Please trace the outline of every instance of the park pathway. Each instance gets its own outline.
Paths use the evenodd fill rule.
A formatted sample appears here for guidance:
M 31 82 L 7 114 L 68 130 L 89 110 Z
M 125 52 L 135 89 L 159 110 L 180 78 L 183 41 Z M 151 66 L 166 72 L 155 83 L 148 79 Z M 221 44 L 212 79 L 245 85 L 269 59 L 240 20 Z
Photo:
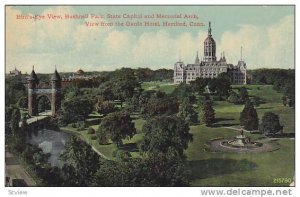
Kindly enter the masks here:
M 66 130 L 64 131 L 69 132 L 74 133 L 74 132 L 85 142 L 91 146 L 93 151 L 95 151 L 98 155 L 104 159 L 108 160 L 112 160 L 110 158 L 106 156 L 97 149 L 95 147 L 92 143 L 89 143 L 86 139 L 85 141 L 84 137 L 79 131 L 69 130 L 65 128 L 61 130 Z

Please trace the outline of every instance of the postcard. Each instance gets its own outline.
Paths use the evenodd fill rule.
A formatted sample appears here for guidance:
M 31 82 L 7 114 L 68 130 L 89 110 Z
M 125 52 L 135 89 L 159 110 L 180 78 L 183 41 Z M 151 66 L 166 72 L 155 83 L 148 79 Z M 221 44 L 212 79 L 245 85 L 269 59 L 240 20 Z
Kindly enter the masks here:
M 295 5 L 98 5 L 5 5 L 5 187 L 12 187 L 181 187 L 295 187 Z

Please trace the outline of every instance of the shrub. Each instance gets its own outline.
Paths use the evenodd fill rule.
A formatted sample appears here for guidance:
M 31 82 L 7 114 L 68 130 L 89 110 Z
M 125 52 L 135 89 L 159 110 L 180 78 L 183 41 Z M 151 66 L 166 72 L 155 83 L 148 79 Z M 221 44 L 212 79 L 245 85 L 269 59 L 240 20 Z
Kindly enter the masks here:
M 96 135 L 92 135 L 91 138 L 91 140 L 96 140 L 97 138 L 97 136 Z
M 130 153 L 127 151 L 116 149 L 118 150 L 115 150 L 112 154 L 113 158 L 114 157 L 119 161 L 127 161 L 132 157 Z
M 90 126 L 87 133 L 90 134 L 95 134 L 95 130 L 91 127 Z
M 108 138 L 105 133 L 100 132 L 98 135 L 98 138 L 99 144 L 104 145 L 108 144 Z

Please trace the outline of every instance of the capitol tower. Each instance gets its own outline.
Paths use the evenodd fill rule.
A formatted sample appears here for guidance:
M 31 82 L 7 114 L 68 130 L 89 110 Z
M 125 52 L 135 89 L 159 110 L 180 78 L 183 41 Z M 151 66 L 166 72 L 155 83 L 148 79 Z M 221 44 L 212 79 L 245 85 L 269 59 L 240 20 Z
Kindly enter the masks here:
M 209 21 L 208 35 L 204 42 L 204 56 L 201 62 L 197 51 L 195 63 L 185 65 L 183 61 L 180 60 L 174 64 L 174 83 L 176 84 L 185 83 L 189 84 L 190 82 L 199 78 L 216 78 L 222 73 L 227 73 L 231 80 L 233 84 L 246 84 L 246 71 L 247 69 L 246 62 L 241 58 L 236 65 L 231 64 L 227 62 L 224 51 L 221 55 L 219 59 L 217 59 L 216 54 L 216 43 L 212 36 L 211 23 Z
M 211 31 L 211 22 L 209 22 L 208 35 L 204 42 L 204 62 L 215 62 L 216 60 L 216 43 L 212 36 Z

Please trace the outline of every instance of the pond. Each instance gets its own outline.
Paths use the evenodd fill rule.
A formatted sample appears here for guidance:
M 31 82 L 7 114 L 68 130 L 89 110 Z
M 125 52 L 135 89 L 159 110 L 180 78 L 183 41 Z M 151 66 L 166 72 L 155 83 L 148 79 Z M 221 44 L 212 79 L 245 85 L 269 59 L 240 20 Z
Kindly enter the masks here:
M 51 155 L 48 161 L 52 165 L 50 166 L 55 166 L 62 167 L 64 163 L 64 162 L 59 159 L 60 155 L 64 152 L 65 148 L 65 146 L 67 142 L 71 136 L 72 135 L 67 133 L 46 129 L 42 129 L 44 130 L 38 130 L 36 134 L 32 134 L 31 138 L 27 142 L 34 145 L 36 145 L 42 149 L 44 153 L 50 153 Z

